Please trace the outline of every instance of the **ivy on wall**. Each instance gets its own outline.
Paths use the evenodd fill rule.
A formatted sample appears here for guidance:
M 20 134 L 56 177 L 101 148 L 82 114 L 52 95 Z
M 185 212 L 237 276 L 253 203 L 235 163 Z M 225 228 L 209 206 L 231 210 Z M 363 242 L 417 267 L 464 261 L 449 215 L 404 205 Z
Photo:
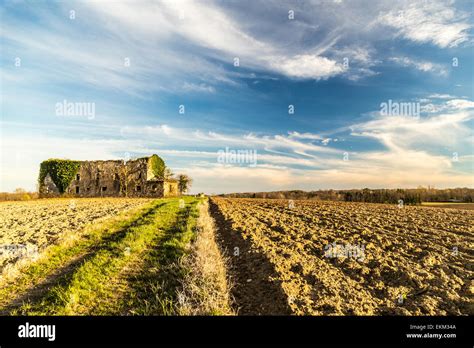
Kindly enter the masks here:
M 53 182 L 54 182 L 60 192 L 60 193 L 64 193 L 78 171 L 80 165 L 80 161 L 76 161 L 63 159 L 49 159 L 40 163 L 39 186 L 43 185 L 44 180 L 47 174 L 49 173 Z
M 159 178 L 163 178 L 166 166 L 165 163 L 162 158 L 155 154 L 149 157 L 149 164 L 154 175 Z

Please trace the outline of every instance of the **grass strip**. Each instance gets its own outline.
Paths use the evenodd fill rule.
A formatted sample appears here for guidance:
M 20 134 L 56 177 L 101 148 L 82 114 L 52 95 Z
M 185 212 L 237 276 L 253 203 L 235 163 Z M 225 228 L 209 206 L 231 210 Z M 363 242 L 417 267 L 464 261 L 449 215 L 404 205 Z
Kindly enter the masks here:
M 124 231 L 132 226 L 142 223 L 143 218 L 158 206 L 163 204 L 163 201 L 155 201 L 139 208 L 124 212 L 114 217 L 97 224 L 87 226 L 80 234 L 73 235 L 63 241 L 59 244 L 46 248 L 39 259 L 17 270 L 18 276 L 7 276 L 2 287 L 0 287 L 0 310 L 4 310 L 11 302 L 20 297 L 50 278 L 55 278 L 63 269 L 68 268 L 74 260 L 76 260 L 103 247 L 115 238 L 119 238 Z
M 136 275 L 131 282 L 128 299 L 130 308 L 129 314 L 140 315 L 179 315 L 179 292 L 182 282 L 188 271 L 182 261 L 184 256 L 190 253 L 190 246 L 196 235 L 196 221 L 199 214 L 197 206 L 200 200 L 187 198 L 185 208 L 179 209 L 173 224 L 169 225 L 162 235 L 157 236 L 154 242 L 155 248 L 145 255 L 142 272 Z
M 138 313 L 149 301 L 133 301 L 117 298 L 116 289 L 116 284 L 123 270 L 131 265 L 136 264 L 137 260 L 143 260 L 142 265 L 152 264 L 160 269 L 158 279 L 166 278 L 168 285 L 165 292 L 160 294 L 159 298 L 164 297 L 164 302 L 168 303 L 169 298 L 174 298 L 172 286 L 176 281 L 174 273 L 170 274 L 169 264 L 178 259 L 183 254 L 193 235 L 193 230 L 190 221 L 191 212 L 196 205 L 197 200 L 190 198 L 184 198 L 185 207 L 181 209 L 177 198 L 170 200 L 164 205 L 160 205 L 143 219 L 143 223 L 132 226 L 123 231 L 124 237 L 112 241 L 86 261 L 71 274 L 66 282 L 57 285 L 50 289 L 43 298 L 35 303 L 26 303 L 18 310 L 17 314 L 39 315 L 80 315 L 84 314 L 101 315 L 118 314 L 124 311 L 125 305 L 136 302 L 134 307 Z M 138 286 L 135 282 L 128 286 Z M 129 293 L 126 288 L 122 293 Z M 142 268 L 146 273 L 148 267 Z

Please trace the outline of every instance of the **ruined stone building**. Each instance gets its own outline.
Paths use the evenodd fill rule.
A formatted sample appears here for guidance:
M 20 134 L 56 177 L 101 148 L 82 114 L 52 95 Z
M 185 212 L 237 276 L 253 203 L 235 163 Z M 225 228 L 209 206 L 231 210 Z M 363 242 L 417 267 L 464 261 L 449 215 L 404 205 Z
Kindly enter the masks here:
M 175 196 L 179 194 L 177 179 L 164 179 L 164 170 L 165 166 L 163 160 L 157 155 L 127 161 L 119 160 L 77 161 L 51 159 L 43 162 L 40 167 L 39 188 L 40 197 L 56 197 L 61 195 L 84 197 L 110 197 L 114 196 L 127 197 L 160 197 Z

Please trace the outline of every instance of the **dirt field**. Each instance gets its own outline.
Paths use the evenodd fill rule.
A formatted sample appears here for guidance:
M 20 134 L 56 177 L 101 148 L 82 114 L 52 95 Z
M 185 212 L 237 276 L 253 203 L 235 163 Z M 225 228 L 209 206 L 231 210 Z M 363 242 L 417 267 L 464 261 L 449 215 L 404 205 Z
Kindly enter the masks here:
M 474 210 L 474 203 L 460 203 L 440 202 L 423 202 L 422 204 L 423 206 L 432 207 L 442 208 L 459 209 L 470 210 Z
M 231 274 L 234 280 L 234 296 L 242 314 L 354 315 L 474 315 L 472 300 L 474 289 L 473 281 L 474 211 L 406 206 L 402 208 L 393 205 L 315 201 L 295 201 L 281 200 L 212 198 L 211 210 L 219 225 L 220 242 L 227 250 L 232 262 Z
M 469 315 L 474 313 L 472 302 L 474 289 L 473 278 L 474 211 L 470 210 L 357 203 L 319 201 L 211 198 L 210 211 L 217 224 L 217 242 L 225 249 L 229 262 L 222 262 L 231 278 L 233 304 L 230 312 L 224 304 L 212 309 L 201 306 L 205 313 L 237 313 L 241 315 L 278 314 L 314 315 Z M 0 283 L 0 314 L 92 314 L 137 315 L 182 313 L 183 280 L 177 276 L 190 273 L 179 269 L 183 267 L 182 256 L 195 249 L 194 261 L 203 258 L 208 261 L 209 238 L 200 244 L 194 242 L 195 226 L 198 215 L 197 199 L 185 196 L 183 203 L 179 198 L 157 200 L 112 198 L 108 199 L 58 199 L 0 203 L 0 266 L 11 266 L 18 257 L 18 250 L 9 249 L 11 245 L 37 247 L 41 257 L 25 263 L 18 262 L 12 267 L 3 267 L 6 275 Z M 202 284 L 201 273 L 195 272 L 193 282 L 187 289 L 200 296 L 207 288 L 213 304 L 216 289 Z M 217 262 L 202 263 L 202 269 L 215 270 Z M 190 270 L 197 262 L 188 263 Z M 36 249 L 27 249 L 33 256 Z M 227 295 L 224 289 L 217 295 Z M 225 283 L 225 276 L 219 281 Z
M 11 264 L 21 256 L 34 256 L 36 251 L 40 252 L 44 247 L 55 242 L 68 232 L 74 233 L 83 229 L 86 224 L 92 224 L 100 219 L 105 219 L 116 215 L 122 211 L 142 205 L 150 201 L 149 199 L 105 198 L 97 198 L 89 199 L 85 198 L 75 199 L 57 198 L 59 199 L 45 199 L 22 202 L 18 201 L 12 202 L 0 202 L 0 272 L 7 264 Z

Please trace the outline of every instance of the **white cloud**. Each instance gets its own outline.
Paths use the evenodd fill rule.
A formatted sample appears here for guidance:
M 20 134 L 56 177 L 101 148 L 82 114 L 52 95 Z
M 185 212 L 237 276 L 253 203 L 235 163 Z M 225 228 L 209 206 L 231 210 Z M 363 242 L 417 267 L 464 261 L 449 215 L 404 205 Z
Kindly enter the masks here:
M 449 113 L 427 117 L 420 118 L 416 118 L 400 116 L 381 116 L 367 122 L 351 126 L 354 135 L 369 136 L 378 139 L 391 150 L 407 149 L 416 144 L 420 146 L 427 147 L 431 145 L 446 146 L 451 145 L 456 141 L 463 141 L 472 132 L 465 123 L 474 118 L 474 113 L 465 111 L 459 111 L 454 113 Z
M 425 72 L 429 72 L 444 76 L 448 75 L 448 71 L 441 65 L 427 61 L 423 61 L 410 58 L 406 57 L 392 57 L 388 60 L 405 67 L 412 67 L 418 70 Z
M 461 110 L 466 110 L 474 108 L 474 102 L 469 100 L 451 97 L 455 99 L 446 100 L 443 104 L 427 103 L 421 106 L 420 111 L 430 113 L 451 112 Z M 444 96 L 437 99 L 447 99 L 449 98 Z
M 330 138 L 326 138 L 322 140 L 321 143 L 326 146 L 327 146 L 332 139 Z
M 398 35 L 410 40 L 421 43 L 431 43 L 442 48 L 451 47 L 455 47 L 469 39 L 469 35 L 468 30 L 473 26 L 469 21 L 468 14 L 458 11 L 452 7 L 453 1 L 407 1 L 409 2 L 397 3 L 398 7 L 380 15 L 377 21 L 382 25 L 392 27 L 396 29 Z
M 167 125 L 163 124 L 164 125 L 149 126 L 145 126 L 140 128 L 140 135 L 142 138 L 151 137 L 173 137 L 180 138 L 180 134 L 177 134 L 175 129 L 173 129 Z M 120 127 L 120 135 L 125 138 L 133 134 L 137 135 L 135 127 L 130 126 Z
M 429 95 L 428 98 L 439 99 L 453 99 L 457 97 L 448 94 L 444 94 L 434 93 L 436 94 Z
M 402 170 L 411 173 L 426 173 L 427 177 L 433 174 L 451 176 L 454 165 L 451 157 L 453 152 L 463 153 L 472 151 L 472 142 L 471 138 L 472 132 L 468 123 L 474 119 L 474 113 L 471 109 L 474 105 L 471 101 L 454 99 L 438 104 L 429 104 L 437 114 L 417 118 L 411 117 L 373 115 L 374 118 L 366 122 L 358 124 L 352 126 L 352 135 L 372 138 L 377 140 L 385 146 L 387 150 L 380 152 L 369 152 L 361 153 L 359 158 L 366 161 L 372 165 L 382 164 L 387 168 Z M 470 185 L 470 180 L 466 178 L 466 185 Z
M 98 3 L 92 2 L 87 5 L 102 15 L 110 17 L 118 21 L 132 31 L 138 30 L 146 33 L 146 38 L 151 37 L 155 40 L 166 40 L 170 37 L 178 36 L 188 41 L 195 48 L 199 45 L 201 54 L 209 58 L 216 59 L 232 65 L 234 58 L 239 58 L 242 67 L 271 71 L 295 78 L 306 78 L 315 79 L 326 78 L 340 73 L 344 70 L 332 60 L 317 54 L 309 54 L 289 56 L 272 43 L 258 39 L 243 30 L 238 23 L 224 11 L 210 2 L 202 2 L 182 0 L 178 2 L 166 1 L 155 3 L 146 3 L 139 6 L 130 2 L 114 3 L 116 2 Z M 137 28 L 136 21 L 140 23 Z
M 447 100 L 446 105 L 451 109 L 460 110 L 474 108 L 474 102 L 469 100 L 459 99 L 453 99 L 448 101 Z
M 185 82 L 183 85 L 182 90 L 186 91 L 195 92 L 215 93 L 215 88 L 204 83 L 197 84 Z
M 241 67 L 263 74 L 278 74 L 297 79 L 326 79 L 340 74 L 354 81 L 378 73 L 372 68 L 378 64 L 380 53 L 374 48 L 373 41 L 398 35 L 417 42 L 432 42 L 441 47 L 456 45 L 468 39 L 467 32 L 471 26 L 468 14 L 455 9 L 454 2 L 404 2 L 400 4 L 384 0 L 377 1 L 362 10 L 351 2 L 336 3 L 322 2 L 281 3 L 272 1 L 267 7 L 268 16 L 259 16 L 258 4 L 249 3 L 226 6 L 225 2 L 180 0 L 152 2 L 112 1 L 73 2 L 81 24 L 89 29 L 84 32 L 64 15 L 68 13 L 70 5 L 62 5 L 58 12 L 35 11 L 34 15 L 41 18 L 41 27 L 35 21 L 18 23 L 16 17 L 4 16 L 2 35 L 6 47 L 21 48 L 22 53 L 35 56 L 29 66 L 28 84 L 46 80 L 56 82 L 70 81 L 142 96 L 158 91 L 214 93 L 218 84 L 222 83 L 235 86 L 241 72 L 231 68 L 235 57 L 239 58 Z M 447 71 L 435 63 L 402 59 L 401 63 L 426 71 L 445 75 Z M 280 22 L 281 10 L 291 5 L 295 9 L 298 19 L 290 23 L 284 15 Z M 131 65 L 126 70 L 122 62 L 125 57 L 131 58 Z M 10 79 L 18 79 L 6 70 L 3 75 Z M 349 58 L 349 68 L 343 65 L 343 58 Z M 403 11 L 402 19 L 398 17 L 398 11 Z
M 300 78 L 323 79 L 342 73 L 345 69 L 340 65 L 338 65 L 335 61 L 322 57 L 311 55 L 298 55 L 289 59 L 287 58 L 276 58 L 271 60 L 270 65 L 276 70 L 290 77 Z

